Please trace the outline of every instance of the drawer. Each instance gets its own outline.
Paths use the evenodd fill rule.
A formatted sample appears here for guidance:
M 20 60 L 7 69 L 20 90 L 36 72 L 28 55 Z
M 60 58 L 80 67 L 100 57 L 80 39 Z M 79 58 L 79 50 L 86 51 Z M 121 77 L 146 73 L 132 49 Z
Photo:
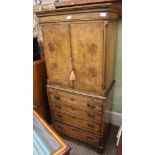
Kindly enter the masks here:
M 77 115 L 86 119 L 90 120 L 94 120 L 100 122 L 102 122 L 102 118 L 103 114 L 102 113 L 91 110 L 89 110 L 81 109 L 73 105 L 65 103 L 60 103 L 62 104 L 55 102 L 51 102 L 50 100 L 49 104 L 52 109 L 54 109 L 59 112 L 64 113 L 72 114 Z
M 75 126 L 76 127 L 83 128 L 90 131 L 91 132 L 98 134 L 101 134 L 101 125 L 97 123 L 92 122 L 85 120 L 82 119 L 77 117 L 78 116 L 71 116 L 64 114 L 62 114 L 62 113 L 51 110 L 52 119 L 59 121 L 63 123 L 64 123 Z
M 80 140 L 83 141 L 94 144 L 101 145 L 101 137 L 96 135 L 94 135 L 88 132 L 72 127 L 68 125 L 62 124 L 64 123 L 56 122 L 56 121 L 52 124 L 55 129 L 59 132 L 61 132 L 67 135 Z
M 102 99 L 98 99 L 91 97 L 89 97 L 85 96 L 72 93 L 67 92 L 55 91 L 57 90 L 52 91 L 50 90 L 52 89 L 48 90 L 48 97 L 49 101 L 52 101 L 58 103 L 68 103 L 73 105 L 79 107 L 91 110 L 95 110 L 101 112 L 102 112 L 103 108 L 103 101 Z

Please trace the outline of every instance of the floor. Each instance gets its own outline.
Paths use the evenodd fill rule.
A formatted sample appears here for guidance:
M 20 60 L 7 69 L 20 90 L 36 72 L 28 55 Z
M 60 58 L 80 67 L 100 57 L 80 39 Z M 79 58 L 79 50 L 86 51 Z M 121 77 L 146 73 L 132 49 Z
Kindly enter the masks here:
M 84 143 L 73 139 L 65 136 L 62 136 L 63 138 L 71 147 L 72 148 L 71 151 L 70 155 L 100 155 L 95 151 L 97 150 L 95 150 L 88 145 Z M 116 136 L 118 131 L 118 127 L 116 126 L 112 126 L 110 135 L 109 136 L 105 149 L 104 153 L 101 155 L 116 155 Z

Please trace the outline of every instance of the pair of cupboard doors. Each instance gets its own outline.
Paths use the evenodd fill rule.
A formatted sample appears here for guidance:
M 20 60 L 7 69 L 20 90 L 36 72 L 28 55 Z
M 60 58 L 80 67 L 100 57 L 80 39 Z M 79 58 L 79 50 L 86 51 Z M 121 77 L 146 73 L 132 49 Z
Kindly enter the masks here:
M 105 43 L 106 31 L 105 27 L 107 23 L 106 19 L 101 21 L 91 21 L 71 22 L 49 23 L 43 24 L 42 27 L 43 39 L 44 49 L 46 64 L 48 80 L 50 84 L 62 86 L 68 88 L 72 88 L 80 91 L 89 92 L 102 95 L 105 84 Z M 70 80 L 70 76 L 72 70 L 73 68 L 76 80 Z

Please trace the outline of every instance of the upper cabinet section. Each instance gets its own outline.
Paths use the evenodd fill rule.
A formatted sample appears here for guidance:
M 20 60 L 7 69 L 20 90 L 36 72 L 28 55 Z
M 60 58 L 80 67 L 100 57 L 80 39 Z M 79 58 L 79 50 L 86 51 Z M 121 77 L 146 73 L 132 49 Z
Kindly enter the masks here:
M 83 6 L 79 6 L 67 8 L 60 8 L 56 10 L 39 12 L 37 14 L 42 31 L 43 37 L 43 43 L 45 58 L 48 80 L 48 85 L 58 85 L 58 86 L 72 89 L 83 92 L 96 94 L 97 95 L 104 96 L 112 84 L 114 79 L 115 55 L 117 32 L 117 18 L 119 17 L 119 13 L 115 10 L 109 8 L 110 4 L 96 4 L 98 5 Z

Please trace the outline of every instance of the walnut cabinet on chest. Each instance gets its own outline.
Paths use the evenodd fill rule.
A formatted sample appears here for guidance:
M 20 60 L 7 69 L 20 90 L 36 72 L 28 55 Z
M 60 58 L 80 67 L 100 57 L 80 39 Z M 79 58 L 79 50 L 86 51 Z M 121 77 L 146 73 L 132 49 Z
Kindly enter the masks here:
M 65 134 L 74 138 L 88 143 L 102 150 L 104 145 L 105 140 L 108 134 L 111 106 L 112 100 L 114 77 L 115 57 L 117 30 L 117 20 L 120 16 L 116 10 L 110 8 L 110 4 L 97 4 L 95 5 L 88 5 L 72 7 L 59 8 L 52 11 L 42 11 L 37 13 L 43 36 L 43 43 L 48 80 L 47 91 L 53 126 L 58 132 Z M 74 75 L 74 79 L 70 78 L 72 72 Z

